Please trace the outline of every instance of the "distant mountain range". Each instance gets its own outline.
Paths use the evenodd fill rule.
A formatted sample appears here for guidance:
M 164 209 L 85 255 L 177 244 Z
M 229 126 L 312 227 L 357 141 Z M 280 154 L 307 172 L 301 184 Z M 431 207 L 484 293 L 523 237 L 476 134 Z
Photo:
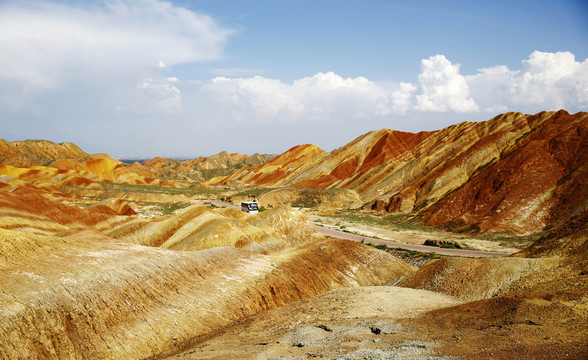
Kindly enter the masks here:
M 177 159 L 157 157 L 149 160 L 134 159 L 121 160 L 113 158 L 106 154 L 88 154 L 73 143 L 56 143 L 45 140 L 31 140 L 8 142 L 0 138 L 0 165 L 25 167 L 44 166 L 70 170 L 75 168 L 86 171 L 108 181 L 129 183 L 151 183 L 149 180 L 145 181 L 128 175 L 133 174 L 143 177 L 160 178 L 174 181 L 201 182 L 211 177 L 230 174 L 237 169 L 245 169 L 258 166 L 277 156 L 269 154 L 262 155 L 258 154 L 251 155 L 231 154 L 225 151 L 212 156 L 193 159 Z M 117 174 L 109 174 L 104 178 L 104 168 L 117 169 Z

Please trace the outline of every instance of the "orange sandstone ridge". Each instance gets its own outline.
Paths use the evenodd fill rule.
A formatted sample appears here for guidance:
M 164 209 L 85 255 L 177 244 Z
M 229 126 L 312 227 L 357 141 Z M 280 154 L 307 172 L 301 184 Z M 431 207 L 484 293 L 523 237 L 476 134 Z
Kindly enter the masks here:
M 0 164 L 5 165 L 23 166 L 48 165 L 52 162 L 58 159 L 69 159 L 86 160 L 91 159 L 91 155 L 86 153 L 76 145 L 72 143 L 64 143 L 58 144 L 45 140 L 32 140 L 8 142 L 4 140 L 0 139 Z
M 293 148 L 269 162 L 250 170 L 238 171 L 227 177 L 214 179 L 207 183 L 276 186 L 304 187 L 320 189 L 344 188 L 356 191 L 361 196 L 365 208 L 393 213 L 417 215 L 423 219 L 426 225 L 443 227 L 454 230 L 480 233 L 495 232 L 518 234 L 535 233 L 563 223 L 584 209 L 588 197 L 587 168 L 588 150 L 588 113 L 582 112 L 572 115 L 562 110 L 556 112 L 543 112 L 533 115 L 518 113 L 506 113 L 484 122 L 465 122 L 439 130 L 414 134 L 385 129 L 368 133 L 329 153 L 311 145 L 302 145 Z

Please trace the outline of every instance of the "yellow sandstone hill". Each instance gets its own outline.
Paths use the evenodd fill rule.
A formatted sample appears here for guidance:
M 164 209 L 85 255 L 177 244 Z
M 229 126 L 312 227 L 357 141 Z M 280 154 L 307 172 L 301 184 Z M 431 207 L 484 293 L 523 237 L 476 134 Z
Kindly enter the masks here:
M 23 166 L 45 166 L 49 165 L 54 161 L 60 159 L 69 159 L 86 160 L 92 157 L 76 145 L 72 143 L 64 143 L 58 144 L 45 140 L 32 140 L 8 142 L 4 140 L 0 139 L 0 164 L 6 165 Z
M 172 182 L 155 179 L 149 172 L 139 169 L 128 168 L 122 163 L 106 154 L 97 154 L 91 155 L 86 153 L 74 144 L 70 143 L 57 144 L 46 140 L 32 140 L 9 142 L 0 139 L 0 175 L 32 182 L 41 187 L 51 185 L 57 188 L 63 186 L 92 187 L 95 182 L 111 182 L 131 184 L 147 184 L 165 186 L 173 186 Z

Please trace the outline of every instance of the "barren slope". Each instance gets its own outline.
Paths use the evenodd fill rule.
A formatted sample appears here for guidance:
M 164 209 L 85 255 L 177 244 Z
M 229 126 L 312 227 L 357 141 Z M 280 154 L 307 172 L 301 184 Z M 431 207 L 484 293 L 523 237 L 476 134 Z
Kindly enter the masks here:
M 169 358 L 190 359 L 235 359 L 246 358 L 269 359 L 329 358 L 346 359 L 413 359 L 445 357 L 492 359 L 582 359 L 588 356 L 588 275 L 587 261 L 588 227 L 584 213 L 519 254 L 517 258 L 493 259 L 462 259 L 446 258 L 432 262 L 400 280 L 397 284 L 426 290 L 392 287 L 370 287 L 358 289 L 338 289 L 245 319 L 206 336 L 194 338 L 187 347 L 176 353 L 168 353 Z
M 316 242 L 290 251 L 261 255 L 238 249 L 225 247 L 196 252 L 179 252 L 116 242 L 90 233 L 80 233 L 67 237 L 52 237 L 0 229 L 1 301 L 3 305 L 0 309 L 0 357 L 13 359 L 50 358 L 142 358 L 170 349 L 194 336 L 204 334 L 241 317 L 343 286 L 378 285 L 412 271 L 410 267 L 381 253 L 349 242 L 337 241 Z
M 241 359 L 245 358 L 268 359 L 334 358 L 351 359 L 361 359 L 418 358 L 428 353 L 429 344 L 423 342 L 403 341 L 396 336 L 404 331 L 397 321 L 408 316 L 415 316 L 425 311 L 458 304 L 458 301 L 450 297 L 425 291 L 386 286 L 358 287 L 333 290 L 321 295 L 306 299 L 244 319 L 207 337 L 195 338 L 188 348 L 176 355 L 168 354 L 169 358 L 180 359 Z
M 491 259 L 444 258 L 430 263 L 420 268 L 419 271 L 401 280 L 397 285 L 434 291 L 454 296 L 466 300 L 478 300 L 500 295 L 537 292 L 556 292 L 581 289 L 588 291 L 588 225 L 588 213 L 586 211 L 572 219 L 568 224 L 563 225 L 533 244 L 528 248 L 507 258 Z
M 215 184 L 219 183 L 226 184 L 230 184 L 236 181 L 254 184 L 275 186 L 280 185 L 287 185 L 293 177 L 306 171 L 327 153 L 314 145 L 304 144 L 292 148 L 283 154 L 274 158 L 270 161 L 249 171 L 245 169 L 235 172 L 227 177 L 211 179 L 208 183 Z
M 169 351 L 197 336 L 206 334 L 243 317 L 338 288 L 383 284 L 413 272 L 414 268 L 387 254 L 352 242 L 324 239 L 303 215 L 289 208 L 276 209 L 254 216 L 233 210 L 215 210 L 196 208 L 168 218 L 140 219 L 120 201 L 103 202 L 87 209 L 73 205 L 68 197 L 26 184 L 21 186 L 4 185 L 0 187 L 0 318 L 0 358 L 22 359 L 105 358 L 139 359 Z M 162 247 L 182 249 L 187 251 L 168 250 Z
M 518 138 L 516 144 L 502 152 L 496 161 L 479 170 L 476 175 L 454 192 L 445 196 L 423 212 L 426 224 L 433 226 L 441 225 L 485 232 L 499 232 L 503 231 L 524 234 L 538 232 L 549 226 L 556 226 L 566 222 L 572 216 L 586 208 L 588 199 L 588 113 L 571 114 L 561 111 L 556 113 L 543 113 L 526 119 L 530 129 L 523 137 Z
M 249 171 L 239 171 L 224 179 L 214 179 L 215 183 L 305 187 L 321 189 L 338 187 L 355 190 L 368 207 L 375 210 L 421 216 L 427 225 L 440 226 L 459 231 L 523 234 L 535 233 L 562 223 L 585 208 L 588 195 L 588 183 L 586 173 L 588 165 L 588 113 L 580 113 L 571 115 L 562 110 L 557 112 L 544 112 L 533 115 L 507 113 L 481 123 L 465 122 L 432 132 L 404 133 L 385 129 L 371 132 L 330 153 L 325 153 L 310 145 L 303 145 L 291 149 L 270 162 Z

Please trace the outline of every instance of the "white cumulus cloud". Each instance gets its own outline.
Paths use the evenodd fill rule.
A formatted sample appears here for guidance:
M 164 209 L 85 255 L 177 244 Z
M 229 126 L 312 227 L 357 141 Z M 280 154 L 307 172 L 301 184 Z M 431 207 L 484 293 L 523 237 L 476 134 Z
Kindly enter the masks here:
M 558 52 L 554 53 L 535 51 L 528 58 L 522 61 L 523 68 L 519 70 L 511 70 L 505 66 L 497 66 L 489 68 L 480 69 L 477 74 L 466 77 L 472 91 L 472 96 L 481 106 L 483 110 L 492 112 L 503 109 L 532 112 L 544 110 L 552 110 L 565 109 L 573 112 L 588 109 L 588 58 L 582 62 L 576 61 L 575 56 L 569 52 Z
M 24 107 L 32 95 L 58 89 L 79 88 L 80 86 L 114 88 L 125 87 L 129 92 L 149 76 L 149 72 L 175 64 L 214 60 L 223 56 L 222 51 L 227 38 L 233 31 L 220 27 L 211 17 L 193 12 L 165 1 L 153 0 L 109 0 L 101 2 L 75 6 L 47 1 L 13 2 L 0 4 L 0 48 L 2 52 L 0 59 L 0 84 L 9 84 L 14 95 L 9 99 L 3 97 L 2 102 L 11 103 L 15 109 L 20 102 Z
M 172 78 L 159 79 L 147 78 L 138 86 L 145 98 L 146 109 L 151 110 L 155 110 L 162 113 L 177 114 L 181 112 L 182 105 L 181 100 L 181 91 L 176 85 L 179 81 L 176 77 L 170 77 Z
M 320 73 L 288 83 L 259 76 L 247 78 L 232 78 L 220 77 L 200 84 L 197 100 L 201 107 L 206 107 L 219 119 L 265 123 L 301 121 L 361 121 L 372 118 L 391 118 L 417 112 L 440 113 L 496 113 L 510 111 L 536 112 L 563 108 L 573 112 L 588 109 L 588 59 L 579 63 L 570 52 L 548 53 L 534 51 L 528 59 L 522 60 L 522 69 L 512 70 L 503 64 L 478 70 L 475 75 L 460 74 L 460 64 L 454 64 L 443 55 L 435 55 L 421 61 L 421 70 L 414 82 L 382 83 L 370 80 L 364 77 L 344 78 L 332 72 Z
M 234 78 L 218 77 L 201 86 L 199 96 L 201 102 L 215 107 L 221 112 L 228 111 L 233 119 L 240 121 L 272 122 L 279 121 L 287 122 L 296 120 L 315 121 L 328 120 L 334 118 L 344 119 L 388 115 L 394 111 L 393 100 L 396 95 L 387 88 L 363 77 L 351 78 L 344 78 L 331 72 L 320 73 L 288 83 L 275 79 L 270 79 L 259 76 L 248 78 Z
M 458 64 L 453 64 L 443 55 L 436 55 L 427 59 L 423 59 L 421 63 L 421 72 L 418 76 L 418 84 L 420 88 L 420 93 L 416 95 L 416 109 L 423 111 L 446 111 L 465 112 L 478 111 L 478 106 L 470 96 L 469 87 L 466 80 L 460 73 Z

